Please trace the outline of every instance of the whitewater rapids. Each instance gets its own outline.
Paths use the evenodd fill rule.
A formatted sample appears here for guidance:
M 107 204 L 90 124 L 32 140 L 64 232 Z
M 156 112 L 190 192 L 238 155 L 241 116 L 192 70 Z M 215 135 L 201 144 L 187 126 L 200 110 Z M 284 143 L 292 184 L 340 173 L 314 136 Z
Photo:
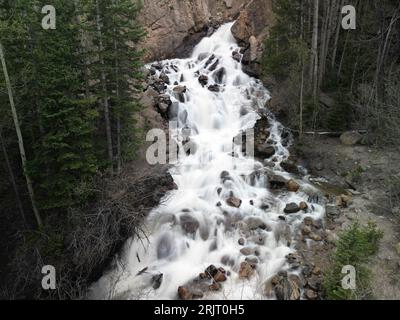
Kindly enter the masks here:
M 166 73 L 170 81 L 166 92 L 173 102 L 178 123 L 175 134 L 187 128 L 191 129 L 190 141 L 195 145 L 194 152 L 188 156 L 182 155 L 170 172 L 178 188 L 167 195 L 162 205 L 151 212 L 144 225 L 148 238 L 128 241 L 121 261 L 115 269 L 105 275 L 92 287 L 91 298 L 104 299 L 178 299 L 177 289 L 195 278 L 210 265 L 224 268 L 229 275 L 219 291 L 207 292 L 203 298 L 210 299 L 266 299 L 263 290 L 265 281 L 280 271 L 289 269 L 285 257 L 293 251 L 294 241 L 290 245 L 275 235 L 281 231 L 283 210 L 287 203 L 306 201 L 306 193 L 273 192 L 267 188 L 264 175 L 250 178 L 255 171 L 263 168 L 265 164 L 243 154 L 241 146 L 234 146 L 234 156 L 228 150 L 232 150 L 232 141 L 239 133 L 252 128 L 260 117 L 259 111 L 269 113 L 265 108 L 266 103 L 271 97 L 260 81 L 245 74 L 239 61 L 234 59 L 232 53 L 240 50 L 231 32 L 232 22 L 222 26 L 211 36 L 203 39 L 194 49 L 192 56 L 187 59 L 175 59 L 162 61 L 163 70 L 156 71 Z M 227 218 L 235 222 L 250 217 L 260 217 L 270 228 L 256 231 L 254 235 L 264 237 L 262 246 L 247 240 L 247 246 L 257 246 L 259 262 L 254 276 L 249 279 L 241 279 L 238 274 L 240 264 L 246 257 L 241 254 L 238 240 L 243 237 L 243 231 L 234 224 L 230 227 Z M 272 171 L 289 179 L 291 175 L 281 170 L 280 163 L 289 157 L 288 149 L 284 147 L 281 135 L 283 126 L 270 115 L 270 138 L 276 151 Z M 292 234 L 305 216 L 320 220 L 324 213 L 322 206 L 314 205 L 310 212 L 289 216 L 286 220 Z M 198 221 L 199 226 L 195 234 L 187 234 L 179 221 L 184 214 Z M 240 208 L 230 207 L 226 201 L 232 195 L 242 201 Z M 187 88 L 182 101 L 174 91 L 176 83 Z M 208 85 L 202 85 L 199 80 L 200 75 L 208 76 Z M 208 90 L 209 85 L 218 85 L 219 92 Z M 221 172 L 229 172 L 229 178 L 221 179 Z M 154 279 L 158 279 L 158 285 L 154 286 Z

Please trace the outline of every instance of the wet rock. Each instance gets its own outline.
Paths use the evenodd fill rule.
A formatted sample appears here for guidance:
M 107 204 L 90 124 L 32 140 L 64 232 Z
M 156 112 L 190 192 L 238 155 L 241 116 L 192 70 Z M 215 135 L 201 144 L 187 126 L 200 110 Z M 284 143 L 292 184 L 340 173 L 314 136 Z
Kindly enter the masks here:
M 185 86 L 177 85 L 179 86 L 175 86 L 173 89 L 173 92 L 179 94 L 181 94 L 186 93 L 187 89 L 186 86 Z
M 240 251 L 243 255 L 247 256 L 254 255 L 255 253 L 255 248 L 249 247 L 244 247 L 246 248 L 242 248 Z
M 228 255 L 226 255 L 221 258 L 221 263 L 227 266 L 232 266 L 230 267 L 234 266 L 235 262 L 235 260 L 231 257 Z
M 240 52 L 236 51 L 233 51 L 232 53 L 232 57 L 235 61 L 240 62 L 241 62 L 241 56 Z
M 336 206 L 344 208 L 347 208 L 348 206 L 351 202 L 351 197 L 346 195 L 341 195 L 336 197 Z
M 226 272 L 223 268 L 219 268 L 217 272 L 213 277 L 213 279 L 217 282 L 223 282 L 227 280 Z
M 265 243 L 266 236 L 261 234 L 259 235 L 257 235 L 250 238 L 249 240 L 258 245 L 264 245 Z
M 305 217 L 303 221 L 304 225 L 311 227 L 314 226 L 314 221 L 315 223 L 314 219 L 313 219 L 310 217 Z
M 212 278 L 217 274 L 218 270 L 214 265 L 210 265 L 205 271 L 205 272 L 208 277 Z
M 299 212 L 301 210 L 299 206 L 295 203 L 291 203 L 287 204 L 284 210 L 284 213 L 287 214 L 293 214 Z
M 160 113 L 164 118 L 168 118 L 169 110 L 169 109 L 172 104 L 172 102 L 169 95 L 165 94 L 161 94 L 155 99 L 156 101 L 156 105 Z
M 226 72 L 225 68 L 220 68 L 219 70 L 215 72 L 214 77 L 214 81 L 218 84 L 222 84 L 224 79 L 226 75 Z
M 270 232 L 271 228 L 267 226 L 267 224 L 260 218 L 255 216 L 251 216 L 249 217 L 248 217 L 244 220 L 250 230 L 262 229 L 264 230 L 268 229 Z
M 154 81 L 150 81 L 149 84 L 153 88 L 154 88 L 156 92 L 161 93 L 165 93 L 165 91 L 167 88 L 166 84 L 162 81 L 162 80 L 158 79 Z
M 319 291 L 322 289 L 322 277 L 313 275 L 311 277 L 307 279 L 307 286 L 311 289 L 318 292 Z
M 265 294 L 270 297 L 274 294 L 278 300 L 299 300 L 301 293 L 298 279 L 293 278 L 288 276 L 286 272 L 280 272 L 279 274 L 273 277 L 266 283 L 265 290 Z
M 306 211 L 308 208 L 308 204 L 307 203 L 303 201 L 303 202 L 300 203 L 299 206 L 301 210 Z
M 210 85 L 208 88 L 209 91 L 214 92 L 219 92 L 220 90 L 220 89 L 219 85 L 215 84 L 216 85 Z
M 318 298 L 318 294 L 314 291 L 310 289 L 309 289 L 305 290 L 305 291 L 304 295 L 307 300 L 317 300 Z
M 159 79 L 163 81 L 165 83 L 169 85 L 170 84 L 170 80 L 168 76 L 164 73 L 161 73 L 159 77 Z
M 202 86 L 206 86 L 208 83 L 208 76 L 204 75 L 200 75 L 198 79 L 200 83 Z
M 189 300 L 193 299 L 193 295 L 190 291 L 186 286 L 180 286 L 178 289 L 178 295 L 181 300 Z
M 162 283 L 163 278 L 163 274 L 161 273 L 157 275 L 155 275 L 153 276 L 151 282 L 152 280 L 152 286 L 154 290 L 155 290 L 159 289 Z
M 325 208 L 327 217 L 334 220 L 335 219 L 337 219 L 340 215 L 340 210 L 336 205 L 332 204 L 327 204 Z
M 199 221 L 189 214 L 185 214 L 181 216 L 180 219 L 181 226 L 184 231 L 189 234 L 194 234 L 198 230 L 200 225 Z
M 229 172 L 225 171 L 223 171 L 222 173 L 221 171 L 220 178 L 223 184 L 224 183 L 227 181 L 232 180 L 232 178 L 230 176 Z
M 208 59 L 205 64 L 204 67 L 206 70 L 210 64 L 214 61 L 215 57 L 215 56 L 213 53 Z M 204 54 L 200 54 L 198 58 L 201 62 L 203 60 L 207 57 L 207 53 L 202 53 Z
M 352 146 L 357 144 L 360 143 L 363 137 L 359 132 L 355 131 L 349 131 L 344 133 L 340 136 L 340 140 L 343 145 Z
M 317 242 L 322 241 L 322 237 L 319 235 L 315 233 L 311 233 L 307 236 L 312 240 L 317 241 Z
M 305 225 L 301 227 L 301 231 L 302 235 L 307 236 L 311 234 L 312 230 L 310 226 Z
M 217 68 L 219 64 L 219 60 L 215 61 L 209 68 L 210 72 L 211 71 L 217 70 L 215 69 Z
M 291 179 L 287 183 L 287 187 L 288 191 L 292 192 L 296 192 L 300 189 L 300 185 L 295 181 Z
M 298 167 L 295 163 L 294 161 L 290 160 L 286 160 L 280 163 L 281 167 L 286 171 L 293 174 L 299 174 L 300 172 Z
M 255 256 L 249 256 L 245 258 L 245 261 L 249 263 L 253 268 L 254 269 L 259 262 L 259 258 Z
M 241 231 L 241 232 L 245 234 L 249 233 L 250 230 L 249 229 L 247 225 L 244 221 L 238 221 L 236 224 L 236 228 Z
M 245 239 L 244 238 L 240 238 L 238 241 L 238 244 L 242 246 L 245 244 Z
M 302 260 L 301 256 L 296 253 L 291 253 L 286 256 L 286 260 L 289 264 L 293 265 L 291 264 L 299 264 L 299 266 L 302 262 Z
M 264 158 L 264 159 L 272 157 L 276 152 L 275 148 L 272 146 L 265 143 L 261 144 L 256 144 L 255 147 L 255 156 L 258 157 Z
M 226 202 L 229 206 L 233 207 L 238 208 L 241 206 L 242 202 L 243 201 L 239 199 L 234 197 L 231 197 L 227 199 Z
M 219 291 L 222 287 L 222 285 L 221 284 L 217 282 L 213 282 L 210 286 L 209 284 L 209 287 L 208 287 L 210 291 Z
M 269 184 L 271 189 L 282 189 L 286 186 L 287 182 L 286 178 L 283 177 L 278 175 L 272 175 L 268 177 Z
M 239 278 L 243 279 L 245 278 L 249 279 L 255 272 L 253 268 L 250 263 L 249 263 L 245 261 L 240 264 L 239 277 Z

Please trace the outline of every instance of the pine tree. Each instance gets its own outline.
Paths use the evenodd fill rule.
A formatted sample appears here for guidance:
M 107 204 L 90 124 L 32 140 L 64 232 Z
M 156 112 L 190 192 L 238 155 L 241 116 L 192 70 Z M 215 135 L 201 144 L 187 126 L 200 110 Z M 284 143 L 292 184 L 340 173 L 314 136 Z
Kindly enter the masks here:
M 84 77 L 80 64 L 79 47 L 79 33 L 76 25 L 74 25 L 75 11 L 73 4 L 62 1 L 53 1 L 54 7 L 63 9 L 57 11 L 57 30 L 44 30 L 41 26 L 41 8 L 47 3 L 43 1 L 33 1 L 19 0 L 8 4 L 6 15 L 14 19 L 7 22 L 13 26 L 15 37 L 11 34 L 6 37 L 11 59 L 10 65 L 13 70 L 12 80 L 19 89 L 15 96 L 21 114 L 21 124 L 23 135 L 28 137 L 29 156 L 28 169 L 35 182 L 40 206 L 45 209 L 65 208 L 86 199 L 89 194 L 84 188 L 97 169 L 97 162 L 92 141 L 92 134 L 97 114 L 92 101 L 83 95 Z
M 140 83 L 142 79 L 141 64 L 142 51 L 137 48 L 138 43 L 144 35 L 142 27 L 138 24 L 137 17 L 141 7 L 137 2 L 128 0 L 97 0 L 88 6 L 87 32 L 91 34 L 93 45 L 90 68 L 92 79 L 100 79 L 100 81 L 91 81 L 95 84 L 91 88 L 91 92 L 99 101 L 105 120 L 105 130 L 107 138 L 107 142 L 104 148 L 108 155 L 109 165 L 113 173 L 115 168 L 120 172 L 123 160 L 131 158 L 134 148 L 135 136 L 133 115 L 138 106 L 136 95 L 140 88 Z

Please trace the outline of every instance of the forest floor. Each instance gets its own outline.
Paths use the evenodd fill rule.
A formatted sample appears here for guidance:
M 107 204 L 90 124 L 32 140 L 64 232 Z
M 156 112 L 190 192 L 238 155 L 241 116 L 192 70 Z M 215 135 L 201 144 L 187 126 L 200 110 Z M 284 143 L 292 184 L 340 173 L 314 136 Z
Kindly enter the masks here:
M 374 299 L 400 299 L 400 278 L 399 274 L 400 268 L 400 187 L 399 183 L 400 163 L 400 151 L 392 148 L 381 148 L 360 145 L 352 146 L 341 145 L 340 139 L 323 136 L 308 136 L 303 139 L 302 143 L 296 142 L 295 151 L 299 159 L 299 163 L 309 170 L 310 175 L 314 177 L 323 177 L 333 184 L 349 189 L 349 184 L 354 187 L 352 199 L 349 205 L 341 210 L 341 217 L 335 222 L 336 227 L 333 231 L 337 234 L 346 229 L 355 221 L 359 221 L 364 226 L 370 221 L 376 223 L 378 229 L 383 232 L 383 236 L 378 253 L 370 260 L 367 266 L 371 272 L 371 279 L 370 283 Z

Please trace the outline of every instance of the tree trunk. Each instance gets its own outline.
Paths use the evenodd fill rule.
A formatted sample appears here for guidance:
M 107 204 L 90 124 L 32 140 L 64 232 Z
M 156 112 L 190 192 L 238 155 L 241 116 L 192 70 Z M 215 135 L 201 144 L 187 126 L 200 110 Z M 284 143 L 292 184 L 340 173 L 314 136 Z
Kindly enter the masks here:
M 318 64 L 319 66 L 318 59 L 318 31 L 319 25 L 318 27 L 319 17 L 319 0 L 314 0 L 314 12 L 313 31 L 312 42 L 313 68 L 312 66 L 313 74 L 313 94 L 314 102 L 317 103 L 318 87 Z
M 302 61 L 301 81 L 300 94 L 300 116 L 299 123 L 300 139 L 301 141 L 303 134 L 303 122 L 304 96 L 304 74 L 305 70 L 304 65 L 304 61 Z
M 113 41 L 115 57 L 115 63 L 116 93 L 116 97 L 119 104 L 120 95 L 120 91 L 119 80 L 120 75 L 119 68 L 118 53 L 117 32 L 118 31 L 114 28 L 113 33 L 114 31 L 114 39 Z M 119 113 L 117 116 L 117 173 L 120 174 L 121 172 L 122 161 L 121 148 L 121 118 Z M 118 1 L 118 0 L 113 0 L 111 4 L 116 5 Z
M 344 0 L 341 0 L 340 4 L 339 9 L 337 12 L 339 18 L 338 19 L 336 25 L 336 31 L 334 44 L 333 49 L 331 65 L 332 69 L 334 69 L 336 60 L 337 51 L 340 33 L 341 28 L 340 19 L 339 13 L 341 12 L 341 8 L 342 8 L 344 4 Z
M 97 29 L 99 41 L 99 55 L 101 67 L 101 80 L 103 95 L 103 103 L 104 115 L 106 130 L 107 146 L 108 156 L 110 163 L 110 171 L 113 176 L 114 170 L 113 166 L 114 162 L 113 151 L 112 138 L 110 117 L 108 91 L 107 93 L 106 75 L 104 70 L 105 64 L 103 54 L 103 50 L 104 50 L 102 37 L 101 22 L 100 15 L 99 0 L 96 0 L 96 19 Z
M 32 207 L 38 226 L 42 228 L 42 220 L 38 209 L 36 205 L 33 186 L 32 181 L 29 174 L 27 170 L 27 162 L 24 144 L 17 113 L 14 102 L 13 94 L 11 85 L 7 69 L 3 48 L 0 42 L 0 58 L 2 66 L 7 88 L 11 109 L 18 141 L 21 159 L 23 169 L 24 173 L 26 179 L 27 187 L 31 201 Z
M 85 92 L 85 96 L 88 98 L 90 95 L 90 88 L 89 63 L 90 65 L 89 59 L 87 56 L 87 54 L 89 46 L 87 42 L 87 37 L 85 34 L 84 30 L 80 26 L 82 22 L 80 9 L 83 8 L 79 6 L 79 0 L 74 0 L 76 18 L 77 26 L 80 27 L 80 43 L 81 47 L 80 49 L 82 56 L 82 62 L 84 66 L 84 70 Z
M 342 68 L 347 46 L 350 33 L 350 32 L 348 29 L 346 36 L 346 37 L 342 54 L 338 68 L 337 74 L 337 78 L 340 79 L 341 73 Z

